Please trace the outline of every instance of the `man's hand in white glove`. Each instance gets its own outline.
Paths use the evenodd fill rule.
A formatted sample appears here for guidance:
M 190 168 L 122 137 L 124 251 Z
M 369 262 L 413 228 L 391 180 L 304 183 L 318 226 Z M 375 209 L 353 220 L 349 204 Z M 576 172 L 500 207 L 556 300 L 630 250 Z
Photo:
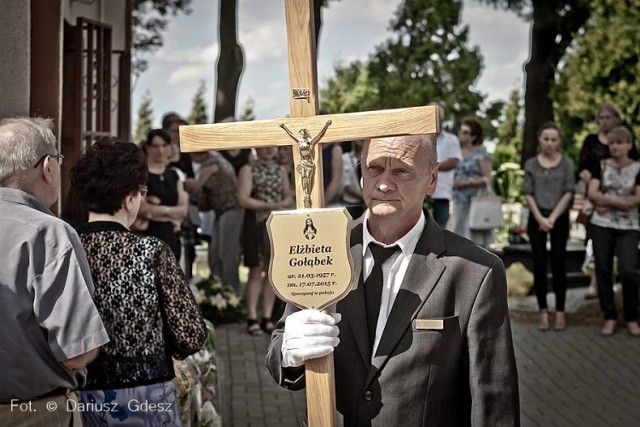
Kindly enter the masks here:
M 336 325 L 341 319 L 340 313 L 327 314 L 314 310 L 301 310 L 288 316 L 285 321 L 282 345 L 282 367 L 298 367 L 304 365 L 306 360 L 318 358 L 330 354 L 339 343 L 339 329 Z

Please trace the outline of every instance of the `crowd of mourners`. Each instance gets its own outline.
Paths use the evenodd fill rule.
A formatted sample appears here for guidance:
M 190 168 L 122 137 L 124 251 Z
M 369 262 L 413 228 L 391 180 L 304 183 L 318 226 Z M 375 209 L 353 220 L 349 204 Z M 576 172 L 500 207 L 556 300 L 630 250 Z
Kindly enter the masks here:
M 108 140 L 96 142 L 70 170 L 71 187 L 60 220 L 49 211 L 59 195 L 63 156 L 58 151 L 50 120 L 17 118 L 0 121 L 0 245 L 8 261 L 0 273 L 0 323 L 3 327 L 0 360 L 13 374 L 0 378 L 0 425 L 15 425 L 16 413 L 3 410 L 16 402 L 72 401 L 86 409 L 81 412 L 85 425 L 104 425 L 117 419 L 130 423 L 180 425 L 180 414 L 175 401 L 175 376 L 172 359 L 184 359 L 200 349 L 206 334 L 205 324 L 188 283 L 193 277 L 196 249 L 206 242 L 209 273 L 245 297 L 247 334 L 272 333 L 285 308 L 268 283 L 270 245 L 265 222 L 272 211 L 295 209 L 295 168 L 291 146 L 188 153 L 180 152 L 178 127 L 188 123 L 176 113 L 167 113 L 160 129 L 152 129 L 140 144 Z M 567 285 L 565 259 L 576 180 L 583 181 L 592 210 L 586 232 L 597 265 L 589 295 L 598 296 L 604 319 L 601 334 L 608 337 L 616 331 L 618 317 L 613 284 L 621 281 L 623 301 L 622 314 L 630 335 L 639 337 L 637 264 L 639 239 L 640 165 L 633 137 L 616 105 L 606 103 L 596 110 L 595 119 L 600 131 L 586 136 L 577 166 L 562 150 L 562 130 L 554 123 L 543 123 L 538 132 L 538 154 L 525 163 L 523 192 L 529 211 L 527 230 L 533 258 L 534 290 L 539 306 L 539 330 L 566 329 L 565 305 Z M 494 242 L 495 230 L 474 228 L 469 220 L 474 197 L 493 192 L 491 157 L 483 148 L 483 126 L 476 117 L 462 119 L 457 135 L 442 130 L 436 137 L 438 179 L 429 204 L 436 223 L 486 248 Z M 361 158 L 364 141 L 322 145 L 324 199 L 328 207 L 345 206 L 354 219 L 367 214 L 363 196 Z M 78 412 L 41 408 L 28 415 L 52 426 L 79 422 Z M 551 267 L 556 312 L 551 316 L 547 303 L 547 265 Z M 133 411 L 131 401 L 147 402 L 167 409 L 162 411 Z M 246 285 L 241 283 L 239 270 L 242 263 L 248 270 Z

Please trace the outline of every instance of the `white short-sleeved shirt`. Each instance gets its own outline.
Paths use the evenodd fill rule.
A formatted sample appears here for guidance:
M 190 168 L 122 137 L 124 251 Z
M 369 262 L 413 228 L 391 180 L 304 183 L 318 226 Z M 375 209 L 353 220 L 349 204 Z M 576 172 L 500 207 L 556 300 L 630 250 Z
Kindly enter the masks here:
M 360 179 L 359 181 L 357 170 L 359 166 L 360 159 L 356 157 L 355 153 L 353 151 L 349 152 L 343 153 L 342 158 L 342 166 L 343 164 L 341 183 L 341 190 L 343 202 L 357 204 L 362 203 L 362 200 L 347 193 L 343 189 L 348 186 L 360 187 Z
M 443 130 L 438 136 L 436 140 L 437 148 L 437 154 L 438 162 L 443 162 L 446 160 L 453 158 L 460 160 L 462 159 L 462 154 L 458 138 L 454 135 Z M 434 199 L 443 199 L 450 200 L 452 197 L 452 192 L 455 168 L 448 171 L 438 171 L 438 182 L 435 191 L 431 197 Z

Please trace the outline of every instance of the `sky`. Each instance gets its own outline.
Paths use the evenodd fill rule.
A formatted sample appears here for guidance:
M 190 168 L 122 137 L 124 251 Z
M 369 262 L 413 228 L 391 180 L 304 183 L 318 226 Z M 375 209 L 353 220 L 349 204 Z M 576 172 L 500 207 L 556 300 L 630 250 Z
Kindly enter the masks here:
M 192 13 L 172 18 L 164 34 L 165 44 L 158 52 L 147 56 L 149 67 L 134 83 L 132 98 L 132 119 L 135 127 L 138 108 L 144 94 L 148 92 L 151 96 L 154 115 L 153 125 L 159 127 L 162 115 L 168 111 L 175 111 L 186 117 L 189 113 L 196 90 L 202 80 L 206 81 L 208 112 L 211 118 L 213 108 L 216 64 L 218 52 L 218 14 L 219 0 L 193 0 Z M 253 99 L 256 119 L 271 119 L 285 116 L 289 113 L 286 32 L 283 0 L 238 0 L 238 36 L 245 53 L 245 68 L 240 81 L 237 108 L 238 114 L 249 98 Z M 484 67 L 475 87 L 490 100 L 507 100 L 511 89 L 523 86 L 523 67 L 529 55 L 529 38 L 530 26 L 513 13 L 499 10 L 467 0 L 462 10 L 461 23 L 469 26 L 469 46 L 478 45 L 484 60 Z M 329 7 L 323 9 L 323 19 L 318 50 L 318 81 L 320 88 L 333 74 L 333 67 L 336 62 L 348 63 L 357 59 L 366 60 L 391 34 L 388 30 L 389 23 L 402 0 L 340 0 L 330 2 Z

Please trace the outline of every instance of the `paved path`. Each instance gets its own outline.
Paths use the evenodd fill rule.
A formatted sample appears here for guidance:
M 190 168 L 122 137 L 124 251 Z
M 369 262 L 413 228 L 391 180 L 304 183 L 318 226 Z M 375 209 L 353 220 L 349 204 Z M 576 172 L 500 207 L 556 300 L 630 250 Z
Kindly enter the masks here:
M 537 426 L 618 426 L 625 427 L 640 426 L 640 339 L 631 338 L 622 328 L 612 337 L 600 337 L 598 326 L 571 324 L 572 315 L 569 311 L 569 327 L 563 332 L 541 332 L 521 314 L 528 309 L 533 314 L 532 301 L 520 299 L 518 303 L 518 314 L 514 312 L 513 332 L 520 379 L 522 427 Z M 290 392 L 275 386 L 264 365 L 264 356 L 268 341 L 267 336 L 253 337 L 245 333 L 243 323 L 218 327 L 216 332 L 219 352 L 222 399 L 221 409 L 224 427 L 278 427 L 299 426 L 304 416 L 305 400 L 304 392 Z M 569 295 L 576 303 L 581 296 Z M 577 321 L 578 315 L 572 316 Z

